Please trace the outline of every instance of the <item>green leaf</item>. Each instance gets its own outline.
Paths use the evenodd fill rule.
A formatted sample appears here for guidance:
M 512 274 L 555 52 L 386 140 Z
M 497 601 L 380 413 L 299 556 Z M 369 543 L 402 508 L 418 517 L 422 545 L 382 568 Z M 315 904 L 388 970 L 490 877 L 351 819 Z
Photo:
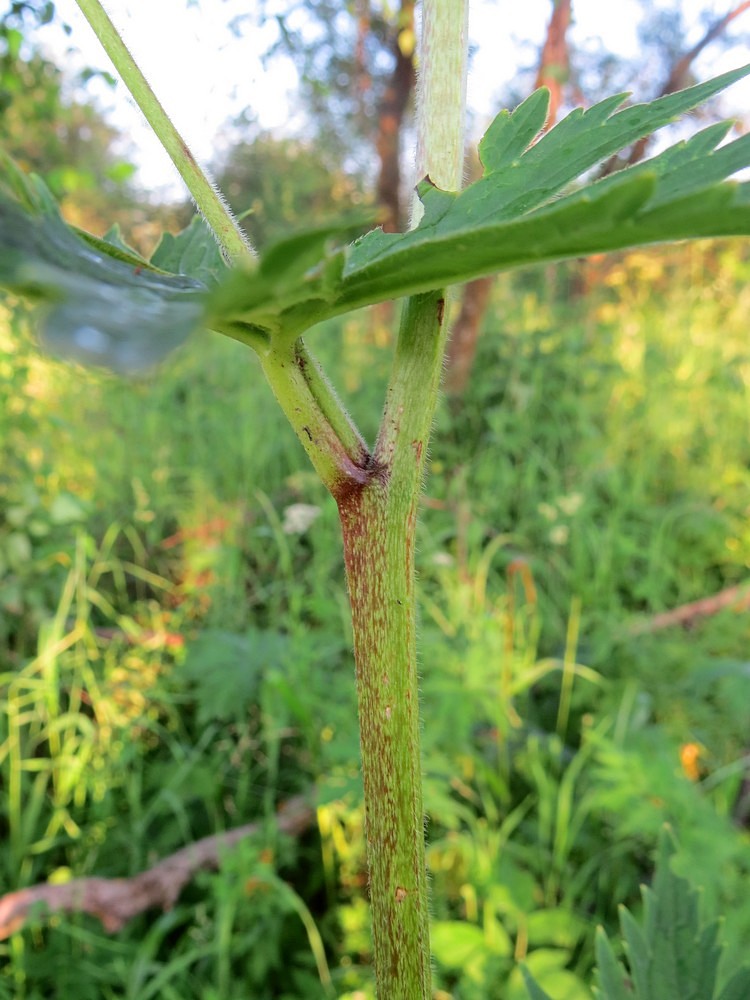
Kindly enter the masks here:
M 625 976 L 603 931 L 598 929 L 596 943 L 598 987 L 597 996 L 604 1000 L 700 1000 L 739 1000 L 750 995 L 750 969 L 744 969 L 735 974 L 717 997 L 718 971 L 721 952 L 718 940 L 718 922 L 701 926 L 698 894 L 685 879 L 672 872 L 671 864 L 676 848 L 672 833 L 665 827 L 660 840 L 653 888 L 643 888 L 644 910 L 642 927 L 624 907 L 620 911 L 620 921 L 625 942 L 632 988 L 627 987 Z
M 201 281 L 208 286 L 214 285 L 226 274 L 227 266 L 220 249 L 210 229 L 201 216 L 195 215 L 186 229 L 176 235 L 164 233 L 151 258 L 151 265 L 174 274 L 188 275 Z
M 373 230 L 347 247 L 342 245 L 352 230 L 349 222 L 315 228 L 270 247 L 254 271 L 228 270 L 205 225 L 197 219 L 178 237 L 165 236 L 150 262 L 145 262 L 115 238 L 83 237 L 62 221 L 44 186 L 4 160 L 5 181 L 0 188 L 0 285 L 48 303 L 40 319 L 41 343 L 64 356 L 129 372 L 150 366 L 185 340 L 193 328 L 207 326 L 264 349 L 272 338 L 294 338 L 318 321 L 376 302 L 424 292 L 516 266 L 670 240 L 750 234 L 750 184 L 729 183 L 726 178 L 750 164 L 750 135 L 718 148 L 728 128 L 717 124 L 649 160 L 592 183 L 584 178 L 592 169 L 635 141 L 665 125 L 750 73 L 749 66 L 648 104 L 622 108 L 623 95 L 612 96 L 587 110 L 575 110 L 534 144 L 547 112 L 548 93 L 540 89 L 512 113 L 504 112 L 492 123 L 480 146 L 484 177 L 460 193 L 440 191 L 426 180 L 418 187 L 425 214 L 416 229 L 402 235 Z
M 727 183 L 725 178 L 750 163 L 750 142 L 747 137 L 716 150 L 728 126 L 714 126 L 652 159 L 598 181 L 571 188 L 572 182 L 625 146 L 663 126 L 750 72 L 750 66 L 654 102 L 618 110 L 623 95 L 608 98 L 587 111 L 576 110 L 534 145 L 528 145 L 543 124 L 547 103 L 547 93 L 539 90 L 510 115 L 504 111 L 490 127 L 480 147 L 486 174 L 460 194 L 441 191 L 425 181 L 418 187 L 425 213 L 418 227 L 405 234 L 368 233 L 347 249 L 336 251 L 316 267 L 298 268 L 299 283 L 276 296 L 269 286 L 273 268 L 263 264 L 258 274 L 233 275 L 213 302 L 218 326 L 229 317 L 293 335 L 322 318 L 386 299 L 422 292 L 519 265 L 583 255 L 656 241 L 750 233 L 750 186 Z M 287 255 L 283 267 L 293 267 Z
M 528 915 L 527 922 L 527 929 L 528 941 L 531 948 L 541 945 L 553 945 L 557 947 L 573 949 L 586 932 L 586 923 L 569 910 L 561 908 L 535 910 Z
M 432 953 L 435 960 L 448 969 L 460 969 L 476 956 L 487 950 L 487 945 L 482 930 L 475 925 L 463 921 L 445 920 L 434 922 L 431 926 L 430 936 Z
M 632 994 L 626 989 L 626 978 L 624 970 L 616 958 L 611 945 L 603 928 L 598 927 L 596 932 L 595 947 L 597 963 L 597 973 L 598 985 L 595 989 L 595 994 L 599 1000 L 632 1000 Z
M 733 975 L 729 981 L 724 987 L 716 1000 L 746 1000 L 750 995 L 750 968 L 743 968 Z
M 639 996 L 647 996 L 649 991 L 650 966 L 652 961 L 652 953 L 641 928 L 627 909 L 620 907 L 619 916 L 629 964 L 636 991 Z
M 182 670 L 184 675 L 193 685 L 198 706 L 198 720 L 201 725 L 216 719 L 232 720 L 246 713 L 250 704 L 258 699 L 262 679 L 269 670 L 283 666 L 289 655 L 289 640 L 285 635 L 272 631 L 250 630 L 245 634 L 236 634 L 216 629 L 204 631 L 189 644 Z
M 521 965 L 521 972 L 523 976 L 530 1000 L 553 1000 L 537 983 L 525 965 Z
M 698 905 L 698 895 L 685 880 L 672 873 L 670 862 L 676 851 L 675 843 L 671 833 L 665 830 L 661 836 L 653 889 L 644 889 L 645 935 L 649 943 L 650 957 L 648 988 L 651 996 L 679 997 L 689 1000 L 703 1000 L 714 995 L 719 954 L 715 939 L 715 928 L 708 928 L 709 934 L 713 931 L 713 941 L 707 941 L 702 931 Z
M 110 246 L 120 250 L 125 254 L 130 255 L 140 256 L 135 250 L 126 243 L 122 234 L 119 224 L 115 223 L 100 239 Z M 145 262 L 145 258 L 139 258 Z
M 128 248 L 78 232 L 61 218 L 48 191 L 39 179 L 26 177 L 5 158 L 4 184 L 0 185 L 0 286 L 37 301 L 36 325 L 40 343 L 51 352 L 76 361 L 105 366 L 120 373 L 133 373 L 152 366 L 185 341 L 203 319 L 206 287 L 200 280 L 157 270 Z

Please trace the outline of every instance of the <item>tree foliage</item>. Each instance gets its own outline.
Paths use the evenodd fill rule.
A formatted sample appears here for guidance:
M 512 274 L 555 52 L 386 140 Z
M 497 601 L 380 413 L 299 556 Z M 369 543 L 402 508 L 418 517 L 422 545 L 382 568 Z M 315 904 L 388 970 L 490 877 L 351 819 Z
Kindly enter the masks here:
M 116 210 L 122 214 L 133 207 L 135 200 L 130 184 L 135 168 L 117 149 L 123 138 L 95 106 L 80 98 L 80 89 L 93 72 L 85 69 L 77 81 L 70 78 L 43 54 L 38 45 L 32 42 L 29 27 L 47 24 L 55 15 L 54 4 L 15 3 L 0 25 L 0 147 L 27 170 L 43 177 L 51 192 L 81 224 L 94 228 Z

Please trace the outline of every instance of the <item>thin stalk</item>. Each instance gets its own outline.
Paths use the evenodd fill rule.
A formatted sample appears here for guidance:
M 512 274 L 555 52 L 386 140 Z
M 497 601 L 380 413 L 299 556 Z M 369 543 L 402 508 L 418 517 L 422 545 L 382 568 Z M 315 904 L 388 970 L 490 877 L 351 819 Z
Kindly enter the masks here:
M 188 187 L 197 207 L 214 233 L 219 244 L 230 261 L 246 266 L 254 264 L 255 252 L 219 192 L 197 162 L 185 141 L 168 116 L 99 0 L 75 0 L 101 43 L 128 89 Z
M 356 425 L 348 413 L 318 361 L 308 349 L 302 338 L 298 338 L 294 353 L 310 392 L 317 402 L 325 418 L 341 443 L 347 454 L 351 456 L 356 463 L 366 465 L 369 460 L 369 452 L 365 441 Z
M 425 0 L 422 9 L 422 28 L 418 85 L 416 170 L 419 181 L 427 175 L 433 183 L 444 190 L 455 191 L 461 189 L 463 176 L 466 91 L 468 51 L 468 22 L 469 0 Z M 412 213 L 412 226 L 417 224 L 422 214 L 422 203 L 415 197 Z
M 322 481 L 334 496 L 363 484 L 368 480 L 370 456 L 363 439 L 341 405 L 334 391 L 300 340 L 295 343 L 283 342 L 257 352 L 262 368 L 276 398 L 287 417 Z

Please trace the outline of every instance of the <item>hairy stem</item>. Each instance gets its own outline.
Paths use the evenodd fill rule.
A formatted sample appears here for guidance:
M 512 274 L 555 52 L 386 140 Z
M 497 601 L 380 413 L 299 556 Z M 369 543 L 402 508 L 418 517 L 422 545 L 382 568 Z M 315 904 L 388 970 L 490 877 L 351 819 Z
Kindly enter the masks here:
M 428 906 L 425 863 L 416 648 L 416 612 L 414 556 L 417 511 L 430 427 L 441 369 L 444 301 L 440 292 L 410 299 L 404 308 L 396 355 L 369 483 L 337 495 L 342 526 L 354 632 L 376 978 L 378 996 L 388 1000 L 427 1000 L 431 997 Z
M 423 5 L 418 89 L 416 171 L 418 180 L 428 175 L 433 183 L 444 190 L 455 191 L 461 189 L 464 158 L 465 113 L 468 47 L 468 22 L 469 0 L 428 0 Z M 422 215 L 422 205 L 415 196 L 412 212 L 412 227 L 418 223 Z
M 380 429 L 370 466 L 370 480 L 337 492 L 353 621 L 377 994 L 383 1000 L 428 1000 L 432 997 L 422 791 L 416 637 L 415 563 L 414 556 L 417 513 L 431 424 L 437 399 L 445 344 L 445 297 L 442 290 L 410 298 L 403 308 L 398 341 Z M 468 0 L 432 0 L 423 6 L 423 41 L 420 88 L 418 169 L 443 188 L 458 190 L 461 180 L 466 65 Z
M 368 480 L 371 459 L 364 441 L 341 405 L 333 389 L 300 339 L 296 342 L 284 342 L 257 353 L 265 375 L 277 399 L 324 484 L 334 496 L 362 485 Z
M 199 210 L 214 233 L 217 240 L 230 261 L 247 266 L 253 264 L 255 257 L 254 250 L 235 220 L 222 197 L 195 159 L 187 145 L 162 106 L 99 0 L 75 0 L 94 31 L 128 89 L 185 182 Z

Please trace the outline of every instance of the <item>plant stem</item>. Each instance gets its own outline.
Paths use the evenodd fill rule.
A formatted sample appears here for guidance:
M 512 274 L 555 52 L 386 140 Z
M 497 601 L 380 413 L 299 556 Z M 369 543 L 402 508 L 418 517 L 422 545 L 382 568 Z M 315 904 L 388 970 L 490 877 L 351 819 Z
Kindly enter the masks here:
M 366 818 L 377 996 L 390 1000 L 427 1000 L 431 997 L 428 905 L 425 865 L 416 651 L 416 610 L 414 560 L 416 518 L 428 440 L 441 369 L 444 300 L 440 292 L 410 299 L 404 309 L 393 371 L 369 483 L 338 495 L 353 622 Z
M 427 175 L 433 183 L 444 190 L 457 191 L 462 187 L 468 47 L 468 22 L 469 0 L 425 0 L 422 10 L 422 32 L 420 50 L 420 69 L 418 85 L 416 172 L 419 181 Z M 422 214 L 422 205 L 415 196 L 412 217 L 412 226 L 417 224 Z
M 263 351 L 256 349 L 265 375 L 279 403 L 323 482 L 332 494 L 336 496 L 368 481 L 370 456 L 364 441 L 317 364 L 309 354 L 301 338 L 296 342 L 283 341 Z
M 376 990 L 381 1000 L 428 1000 L 432 997 L 421 768 L 416 640 L 415 551 L 416 520 L 431 425 L 438 394 L 445 342 L 445 296 L 442 290 L 410 298 L 404 307 L 384 412 L 367 482 L 334 493 L 340 513 L 353 622 L 372 916 Z M 431 0 L 424 4 L 419 123 L 418 169 L 441 187 L 458 191 L 461 181 L 466 64 L 468 0 Z
M 219 192 L 198 164 L 189 148 L 162 106 L 99 0 L 77 0 L 78 6 L 94 31 L 128 89 L 185 182 L 197 206 L 229 260 L 234 263 L 253 266 L 255 258 L 254 250 L 237 223 Z

